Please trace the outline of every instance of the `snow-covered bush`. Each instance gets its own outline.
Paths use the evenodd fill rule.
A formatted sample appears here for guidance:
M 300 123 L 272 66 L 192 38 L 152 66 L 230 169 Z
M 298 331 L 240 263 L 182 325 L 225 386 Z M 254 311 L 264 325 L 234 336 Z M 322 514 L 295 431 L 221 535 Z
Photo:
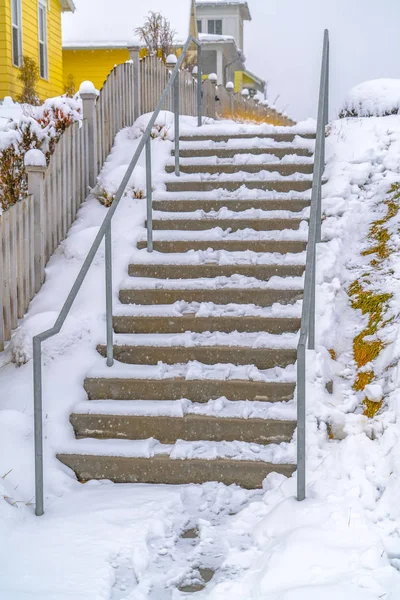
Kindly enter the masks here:
M 379 79 L 366 82 L 352 88 L 348 94 L 339 115 L 340 118 L 353 117 L 379 117 L 400 114 L 400 79 Z
M 0 132 L 0 208 L 6 210 L 24 196 L 27 191 L 26 175 L 24 165 L 24 157 L 26 152 L 31 149 L 40 149 L 44 152 L 48 163 L 58 140 L 67 128 L 75 121 L 81 119 L 81 109 L 80 102 L 75 99 L 60 97 L 47 100 L 40 106 L 22 105 L 22 116 L 17 120 L 12 120 L 6 124 Z

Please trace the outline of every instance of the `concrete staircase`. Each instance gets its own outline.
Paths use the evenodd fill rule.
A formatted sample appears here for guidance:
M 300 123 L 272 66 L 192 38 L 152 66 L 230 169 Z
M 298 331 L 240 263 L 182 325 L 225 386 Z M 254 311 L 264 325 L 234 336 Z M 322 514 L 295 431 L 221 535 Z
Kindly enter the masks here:
M 297 424 L 294 398 L 296 349 L 300 318 L 313 164 L 313 135 L 297 136 L 290 132 L 286 134 L 182 137 L 181 178 L 173 176 L 173 158 L 167 167 L 166 192 L 154 197 L 154 253 L 146 252 L 145 229 L 128 270 L 128 277 L 121 287 L 114 318 L 116 365 L 90 373 L 84 383 L 89 400 L 77 406 L 70 419 L 76 434 L 73 453 L 59 454 L 59 459 L 74 470 L 80 480 L 111 479 L 116 482 L 138 482 L 179 484 L 218 481 L 250 488 L 258 488 L 270 471 L 291 475 L 296 468 L 293 435 Z M 98 353 L 105 355 L 105 345 L 98 345 Z

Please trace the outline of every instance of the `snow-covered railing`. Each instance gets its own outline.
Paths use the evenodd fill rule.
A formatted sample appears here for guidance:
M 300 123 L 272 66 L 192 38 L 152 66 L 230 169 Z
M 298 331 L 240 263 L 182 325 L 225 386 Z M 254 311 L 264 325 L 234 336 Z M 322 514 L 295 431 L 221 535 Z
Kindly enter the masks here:
M 148 236 L 148 250 L 152 251 L 152 190 L 151 165 L 151 138 L 153 127 L 160 112 L 163 108 L 166 98 L 173 90 L 175 118 L 175 149 L 176 171 L 179 176 L 179 101 L 180 71 L 190 46 L 195 44 L 198 52 L 197 60 L 200 65 L 201 47 L 198 41 L 190 35 L 175 66 L 171 73 L 166 87 L 162 94 L 117 191 L 113 202 L 97 234 L 67 298 L 53 327 L 33 337 L 34 414 L 35 468 L 35 511 L 38 516 L 44 514 L 43 457 L 43 419 L 42 396 L 42 343 L 60 332 L 99 248 L 104 238 L 105 243 L 106 309 L 107 366 L 112 367 L 114 362 L 113 349 L 112 296 L 112 260 L 111 251 L 112 247 L 111 226 L 112 219 L 142 153 L 144 149 L 146 153 L 146 189 Z M 83 114 L 87 115 L 88 147 L 85 156 L 89 161 L 89 177 L 93 176 L 96 166 L 93 142 L 97 137 L 93 135 L 96 125 L 96 117 L 95 110 L 96 92 L 88 84 L 83 91 Z M 199 84 L 197 88 L 198 124 L 202 125 L 201 72 L 199 68 L 198 75 Z
M 325 163 L 325 144 L 326 128 L 328 121 L 329 93 L 329 32 L 325 29 L 324 36 L 320 86 L 313 178 L 308 242 L 307 246 L 304 288 L 300 335 L 297 351 L 297 499 L 302 501 L 306 495 L 306 354 L 307 340 L 309 349 L 315 350 L 315 305 L 316 283 L 316 244 L 321 241 L 321 196 L 322 180 Z

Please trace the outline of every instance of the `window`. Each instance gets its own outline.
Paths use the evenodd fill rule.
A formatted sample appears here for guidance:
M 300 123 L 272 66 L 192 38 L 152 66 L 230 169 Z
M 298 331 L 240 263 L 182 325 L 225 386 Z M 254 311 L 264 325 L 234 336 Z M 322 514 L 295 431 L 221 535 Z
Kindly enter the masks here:
M 208 34 L 211 34 L 222 35 L 222 20 L 208 20 Z
M 47 21 L 46 0 L 39 0 L 38 17 L 39 45 L 39 61 L 40 77 L 44 79 L 48 79 L 48 63 L 47 40 Z
M 202 20 L 197 20 L 197 25 L 198 33 L 202 33 Z
M 22 39 L 21 16 L 21 0 L 11 0 L 11 4 L 12 36 L 12 57 L 13 65 L 19 67 L 21 66 L 22 58 Z

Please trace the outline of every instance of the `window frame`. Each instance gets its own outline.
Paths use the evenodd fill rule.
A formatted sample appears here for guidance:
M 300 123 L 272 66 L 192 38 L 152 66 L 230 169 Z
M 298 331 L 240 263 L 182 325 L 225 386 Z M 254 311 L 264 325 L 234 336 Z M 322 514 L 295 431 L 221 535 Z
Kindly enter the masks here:
M 10 0 L 11 4 L 11 31 L 12 59 L 12 63 L 14 67 L 20 68 L 22 64 L 22 0 Z M 14 60 L 16 59 L 14 49 L 15 51 L 14 40 L 14 31 L 18 32 L 17 33 L 18 56 L 18 60 Z M 16 14 L 14 14 L 14 3 L 16 3 Z
M 197 19 L 197 29 L 198 33 L 203 33 L 203 20 L 201 19 Z
M 211 35 L 223 35 L 223 19 L 219 18 L 221 19 L 207 19 L 207 33 Z M 220 23 L 221 25 L 221 33 L 216 33 L 217 27 L 216 23 Z M 209 31 L 211 22 L 213 25 L 214 32 L 212 33 Z
M 39 64 L 39 70 L 40 78 L 44 80 L 48 80 L 49 76 L 48 59 L 48 46 L 47 23 L 47 0 L 38 0 L 38 42 Z M 43 32 L 41 32 L 41 14 L 43 17 Z M 44 61 L 42 66 L 42 56 L 41 51 L 43 48 L 43 59 Z M 43 36 L 40 34 L 43 33 Z

